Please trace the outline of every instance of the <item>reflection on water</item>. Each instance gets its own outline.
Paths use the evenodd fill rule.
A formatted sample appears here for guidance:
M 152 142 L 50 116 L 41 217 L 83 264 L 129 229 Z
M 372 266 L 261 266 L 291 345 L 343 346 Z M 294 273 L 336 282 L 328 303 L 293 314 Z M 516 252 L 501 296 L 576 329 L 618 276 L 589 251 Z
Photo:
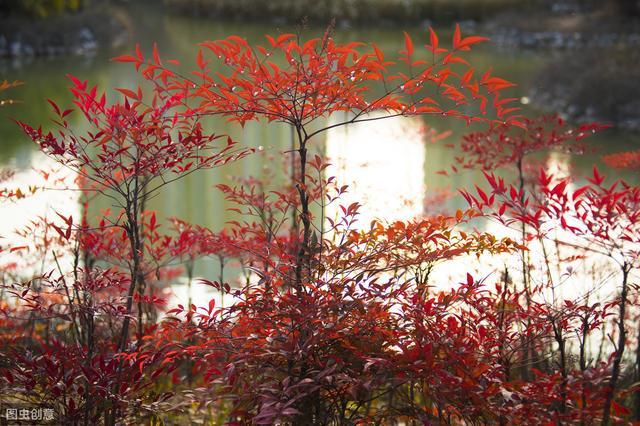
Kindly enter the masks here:
M 338 185 L 349 185 L 349 190 L 339 203 L 345 206 L 357 201 L 365 206 L 361 211 L 359 216 L 360 226 L 367 227 L 373 219 L 378 218 L 389 221 L 398 220 L 408 220 L 423 213 L 423 202 L 425 194 L 424 175 L 425 150 L 423 129 L 424 125 L 422 120 L 397 117 L 375 120 L 385 117 L 381 114 L 366 116 L 374 120 L 335 128 L 328 133 L 326 143 L 326 154 L 332 164 L 330 174 L 335 175 Z M 337 205 L 331 204 L 332 211 L 327 212 L 327 217 L 333 217 L 340 214 Z
M 32 222 L 46 221 L 61 224 L 58 214 L 64 217 L 74 216 L 77 224 L 80 210 L 79 201 L 79 192 L 73 190 L 75 177 L 69 169 L 63 168 L 58 164 L 43 155 L 36 153 L 31 160 L 31 167 L 20 171 L 15 174 L 7 185 L 11 188 L 18 188 L 27 195 L 21 199 L 0 203 L 0 247 L 26 247 L 18 252 L 2 252 L 2 265 L 12 265 L 18 271 L 26 275 L 31 274 L 35 265 L 43 270 L 35 272 L 47 271 L 56 266 L 51 251 L 44 256 L 36 249 L 42 239 L 54 237 L 46 234 L 42 227 L 33 226 Z M 39 232 L 28 232 L 24 235 L 17 235 L 15 231 L 22 231 L 30 228 L 36 228 Z M 69 262 L 71 259 L 58 259 L 60 263 Z M 35 192 L 30 193 L 29 188 L 36 188 Z

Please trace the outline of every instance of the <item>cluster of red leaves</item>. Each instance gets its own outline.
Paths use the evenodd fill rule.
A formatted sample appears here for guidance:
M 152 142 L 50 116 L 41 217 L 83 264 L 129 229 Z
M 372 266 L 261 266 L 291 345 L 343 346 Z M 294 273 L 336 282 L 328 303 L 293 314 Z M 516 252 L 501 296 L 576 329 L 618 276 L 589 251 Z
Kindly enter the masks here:
M 405 32 L 405 46 L 396 60 L 389 60 L 375 44 L 365 51 L 363 43 L 337 44 L 328 31 L 324 36 L 303 42 L 295 34 L 283 34 L 275 38 L 267 35 L 267 46 L 252 46 L 242 37 L 232 36 L 223 40 L 203 42 L 197 56 L 197 70 L 185 77 L 167 66 L 178 65 L 177 61 L 162 62 L 155 47 L 152 57 L 147 59 L 138 47 L 135 55 L 119 56 L 116 61 L 134 63 L 144 77 L 154 82 L 169 97 L 178 96 L 181 100 L 194 99 L 199 102 L 198 111 L 224 115 L 242 124 L 254 119 L 281 120 L 300 128 L 317 119 L 338 111 L 350 112 L 356 115 L 349 121 L 355 121 L 369 113 L 380 111 L 401 115 L 432 114 L 457 117 L 470 121 L 489 121 L 487 104 L 492 104 L 496 122 L 518 124 L 518 116 L 512 114 L 517 110 L 508 106 L 514 99 L 499 99 L 499 92 L 514 85 L 486 71 L 480 77 L 461 55 L 472 46 L 488 39 L 480 37 L 461 37 L 460 28 L 456 27 L 450 51 L 440 46 L 437 35 L 431 29 L 430 44 L 426 45 L 426 52 L 416 52 L 412 39 Z M 463 112 L 461 106 L 476 104 L 482 114 L 473 116 Z M 226 72 L 213 68 L 209 54 L 221 62 Z
M 613 168 L 622 169 L 638 169 L 640 166 L 640 152 L 636 151 L 625 151 L 627 152 L 622 152 L 610 154 L 603 156 L 604 163 Z
M 585 124 L 575 128 L 568 128 L 564 120 L 556 115 L 539 117 L 535 119 L 522 119 L 522 126 L 518 127 L 499 125 L 494 125 L 489 130 L 475 132 L 464 135 L 458 145 L 448 145 L 456 148 L 459 155 L 455 157 L 455 165 L 450 166 L 453 172 L 458 172 L 460 168 L 465 169 L 474 169 L 493 170 L 506 166 L 522 164 L 523 160 L 527 155 L 542 151 L 557 150 L 578 155 L 583 152 L 584 146 L 578 142 L 590 135 L 609 127 L 598 124 Z M 440 173 L 446 174 L 446 170 Z
M 445 418 L 452 422 L 474 421 L 528 423 L 571 421 L 602 413 L 602 386 L 608 374 L 604 364 L 570 372 L 565 377 L 543 362 L 534 381 L 513 380 L 525 366 L 522 357 L 523 337 L 547 337 L 555 323 L 567 333 L 579 330 L 587 315 L 589 332 L 598 327 L 611 308 L 568 303 L 562 310 L 550 312 L 547 304 L 524 306 L 522 294 L 497 283 L 495 290 L 469 276 L 453 290 L 436 292 L 417 274 L 407 274 L 405 260 L 393 270 L 379 258 L 360 253 L 365 240 L 354 236 L 333 250 L 324 251 L 318 278 L 300 294 L 290 287 L 281 269 L 260 276 L 259 280 L 232 292 L 237 303 L 225 310 L 212 303 L 193 312 L 178 306 L 170 315 L 186 315 L 189 321 L 169 323 L 173 336 L 190 336 L 191 342 L 172 341 L 165 349 L 173 356 L 196 360 L 195 371 L 201 373 L 209 389 L 207 399 L 227 408 L 230 418 L 243 420 L 231 424 L 271 424 L 281 421 L 315 421 L 319 423 L 378 422 L 397 420 L 432 422 Z M 434 244 L 428 257 L 412 259 L 415 269 L 458 256 L 448 251 L 446 234 L 451 233 L 452 220 L 430 223 L 375 225 L 371 232 L 382 233 L 374 252 L 397 253 L 421 240 L 420 245 Z M 489 251 L 513 250 L 513 244 L 506 240 L 492 246 L 469 248 L 459 255 Z M 585 389 L 589 405 L 583 409 L 575 407 Z M 425 227 L 439 230 L 421 235 Z
M 57 135 L 34 128 L 25 123 L 18 122 L 28 136 L 39 145 L 44 153 L 51 156 L 59 163 L 74 168 L 87 184 L 93 184 L 88 189 L 110 189 L 124 196 L 123 186 L 136 185 L 137 190 L 142 190 L 143 184 L 136 181 L 142 174 L 145 185 L 149 186 L 157 178 L 170 174 L 181 176 L 197 169 L 220 166 L 244 156 L 251 151 L 246 149 L 236 149 L 236 145 L 230 138 L 205 132 L 200 121 L 200 114 L 187 106 L 184 97 L 178 94 L 167 96 L 160 91 L 154 92 L 150 99 L 144 99 L 141 88 L 136 92 L 125 89 L 118 89 L 124 96 L 124 101 L 107 104 L 105 94 L 99 94 L 95 86 L 89 87 L 86 81 L 81 81 L 73 76 L 68 76 L 73 84 L 71 88 L 75 106 L 84 116 L 87 123 L 95 129 L 82 136 L 75 135 L 67 117 L 75 110 L 71 109 L 62 110 L 54 101 L 49 101 L 56 114 L 54 122 L 60 129 Z M 154 192 L 160 184 L 144 188 L 148 192 Z
M 122 359 L 116 355 L 112 323 L 121 321 L 123 296 L 131 277 L 112 268 L 108 269 L 94 267 L 89 270 L 78 268 L 67 274 L 55 268 L 43 274 L 35 272 L 35 278 L 25 283 L 3 284 L 3 293 L 10 296 L 11 303 L 2 305 L 3 320 L 0 326 L 2 331 L 1 350 L 4 355 L 3 376 L 0 392 L 7 401 L 20 401 L 33 404 L 46 404 L 55 408 L 58 420 L 70 423 L 88 420 L 93 424 L 101 420 L 96 407 L 114 404 L 126 408 L 125 399 L 141 393 L 153 383 L 143 377 L 145 365 L 160 362 L 161 353 L 149 350 L 140 352 L 138 358 Z M 52 231 L 54 242 L 50 241 L 45 249 L 43 245 L 35 246 L 43 252 L 33 261 L 36 265 L 50 251 L 59 255 L 64 252 L 64 239 L 59 237 Z M 35 223 L 30 231 L 39 231 Z M 24 271 L 18 271 L 18 276 L 24 275 Z M 10 282 L 5 274 L 5 282 Z
M 506 184 L 503 178 L 497 177 L 494 173 L 485 172 L 485 177 L 491 189 L 488 193 L 476 186 L 476 196 L 466 191 L 462 192 L 468 203 L 478 209 L 492 211 L 491 216 L 508 225 L 514 222 L 524 222 L 542 237 L 558 226 L 585 240 L 592 249 L 619 256 L 619 260 L 633 263 L 637 257 L 640 240 L 640 188 L 621 180 L 606 186 L 604 176 L 594 167 L 592 176 L 585 185 L 572 190 L 572 178 L 558 179 L 541 169 L 539 170 L 537 192 L 529 194 L 512 184 Z
M 614 348 L 608 359 L 609 364 L 603 367 L 607 373 L 606 380 L 600 379 L 599 401 L 602 405 L 602 422 L 606 424 L 617 416 L 630 414 L 629 410 L 615 400 L 618 385 L 622 375 L 623 357 L 628 341 L 627 311 L 635 305 L 630 305 L 628 294 L 631 288 L 630 273 L 638 267 L 637 261 L 640 251 L 640 188 L 619 180 L 606 186 L 604 178 L 594 166 L 592 177 L 587 178 L 588 183 L 574 189 L 572 178 L 555 178 L 541 169 L 535 191 L 526 194 L 523 188 L 505 184 L 504 180 L 491 173 L 484 173 L 491 190 L 488 194 L 476 186 L 477 196 L 463 190 L 463 194 L 469 204 L 487 211 L 487 215 L 506 225 L 517 223 L 534 230 L 535 237 L 542 241 L 551 233 L 559 229 L 569 232 L 574 238 L 569 245 L 587 252 L 591 256 L 599 255 L 611 259 L 618 268 L 621 278 L 619 295 L 604 307 L 618 306 L 616 326 L 617 340 L 610 336 Z M 555 338 L 564 352 L 563 327 L 558 327 L 553 320 Z M 583 313 L 583 336 L 580 344 L 584 345 L 587 333 L 584 328 L 587 321 Z M 586 405 L 586 390 L 582 390 L 581 404 Z M 625 389 L 620 395 L 628 395 L 633 389 Z M 567 306 L 572 308 L 576 305 L 572 302 L 566 301 Z M 567 373 L 563 369 L 563 376 L 566 384 Z M 582 372 L 586 371 L 583 363 Z
M 487 242 L 481 237 L 464 236 L 450 238 L 457 219 L 442 218 L 411 223 L 375 224 L 370 231 L 340 233 L 344 238 L 323 241 L 326 248 L 313 257 L 315 279 L 299 290 L 290 285 L 291 256 L 278 259 L 277 243 L 263 243 L 260 253 L 253 253 L 253 269 L 259 272 L 258 279 L 232 293 L 235 303 L 227 309 L 216 308 L 214 303 L 193 312 L 181 307 L 168 312 L 173 315 L 187 315 L 186 323 L 169 323 L 171 327 L 183 327 L 186 333 L 202 343 L 187 346 L 181 342 L 168 343 L 172 352 L 197 361 L 196 368 L 221 401 L 231 401 L 230 416 L 259 424 L 271 424 L 289 419 L 309 419 L 309 414 L 319 423 L 336 422 L 381 421 L 394 418 L 435 419 L 431 404 L 438 404 L 448 415 L 463 419 L 481 412 L 481 396 L 475 401 L 460 397 L 461 376 L 469 386 L 477 386 L 458 365 L 476 365 L 484 358 L 477 350 L 478 341 L 471 338 L 469 327 L 458 323 L 462 313 L 455 312 L 483 290 L 470 277 L 466 287 L 434 296 L 425 286 L 399 271 L 431 264 L 463 254 L 512 250 L 514 244 L 508 240 Z M 400 399 L 392 408 L 366 409 L 368 401 L 377 400 L 392 392 Z M 422 406 L 410 398 L 408 392 L 424 392 Z M 483 375 L 489 367 L 478 365 L 474 374 Z M 486 337 L 486 329 L 479 327 L 480 336 Z M 309 405 L 314 409 L 303 413 L 302 407 Z M 392 260 L 403 253 L 407 256 L 402 260 Z M 491 373 L 500 375 L 498 366 Z M 357 209 L 347 214 L 356 217 Z M 459 363 L 450 361 L 454 355 Z

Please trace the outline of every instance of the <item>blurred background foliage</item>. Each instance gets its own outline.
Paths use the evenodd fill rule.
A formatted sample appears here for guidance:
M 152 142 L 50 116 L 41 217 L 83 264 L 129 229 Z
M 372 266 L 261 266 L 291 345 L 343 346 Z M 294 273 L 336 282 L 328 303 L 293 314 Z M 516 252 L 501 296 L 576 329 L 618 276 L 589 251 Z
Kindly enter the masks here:
M 18 14 L 25 15 L 30 17 L 43 18 L 65 12 L 75 12 L 83 10 L 90 2 L 89 0 L 0 0 L 0 12 L 4 14 Z
M 409 23 L 427 19 L 439 22 L 457 20 L 482 20 L 508 9 L 518 8 L 524 10 L 536 5 L 540 0 L 329 0 L 323 1 L 301 0 L 165 0 L 165 4 L 173 11 L 220 18 L 245 19 L 253 21 L 259 21 L 272 16 L 280 17 L 288 22 L 295 22 L 305 18 L 314 23 L 325 23 L 333 17 L 351 22 L 382 23 L 388 22 Z
M 481 21 L 507 11 L 514 11 L 524 15 L 529 11 L 552 6 L 563 7 L 567 5 L 574 5 L 580 8 L 607 8 L 618 13 L 622 17 L 640 17 L 640 1 L 636 0 L 387 0 L 326 0 L 322 1 L 310 0 L 156 0 L 148 5 L 166 6 L 170 11 L 220 19 L 225 18 L 259 21 L 275 17 L 288 22 L 299 21 L 304 18 L 312 22 L 325 23 L 333 17 L 354 22 L 365 22 L 369 23 L 382 22 L 408 23 L 426 19 L 434 21 L 474 20 Z M 67 12 L 74 13 L 103 3 L 122 3 L 126 0 L 0 0 L 0 16 L 19 15 L 36 18 L 44 18 Z M 140 0 L 128 1 L 134 4 Z

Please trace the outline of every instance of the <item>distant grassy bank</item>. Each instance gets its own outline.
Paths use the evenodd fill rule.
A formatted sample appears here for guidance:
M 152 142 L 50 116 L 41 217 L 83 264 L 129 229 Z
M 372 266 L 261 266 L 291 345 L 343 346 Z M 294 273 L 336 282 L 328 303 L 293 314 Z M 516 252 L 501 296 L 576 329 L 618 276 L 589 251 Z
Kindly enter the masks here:
M 465 20 L 474 20 L 481 21 L 513 8 L 523 9 L 535 4 L 535 0 L 328 0 L 322 1 L 310 0 L 163 0 L 172 11 L 211 18 L 254 21 L 267 21 L 287 23 L 297 23 L 305 19 L 312 23 L 325 24 L 335 18 L 338 23 L 365 24 L 371 23 L 382 24 L 400 24 L 419 23 L 430 20 L 438 23 Z

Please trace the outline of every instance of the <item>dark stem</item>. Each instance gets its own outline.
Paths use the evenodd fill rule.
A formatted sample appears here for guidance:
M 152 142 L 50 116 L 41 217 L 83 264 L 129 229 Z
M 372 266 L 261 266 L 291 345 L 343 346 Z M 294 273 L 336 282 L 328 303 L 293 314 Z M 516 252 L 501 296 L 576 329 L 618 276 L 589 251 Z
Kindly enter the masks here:
M 299 153 L 300 174 L 297 186 L 300 202 L 300 219 L 303 226 L 302 235 L 302 239 L 299 243 L 296 257 L 295 276 L 294 288 L 298 291 L 302 291 L 304 281 L 309 278 L 309 272 L 308 267 L 310 252 L 309 244 L 311 229 L 311 224 L 309 206 L 309 195 L 306 186 L 306 173 L 307 151 L 306 145 L 307 139 L 302 136 L 302 130 L 297 126 L 299 145 L 298 153 Z M 303 274 L 305 269 L 307 269 L 307 275 Z
M 560 358 L 559 363 L 560 371 L 562 378 L 560 389 L 560 395 L 561 399 L 560 408 L 560 412 L 563 416 L 566 411 L 567 387 L 567 368 L 565 344 L 565 340 L 563 336 L 561 324 L 558 324 L 558 320 L 552 317 L 551 322 L 555 339 L 558 346 L 558 350 Z
M 604 406 L 602 425 L 607 426 L 610 421 L 611 407 L 614 399 L 618 381 L 620 374 L 621 363 L 625 348 L 626 342 L 626 330 L 624 322 L 625 318 L 627 298 L 627 286 L 630 269 L 630 265 L 625 262 L 622 266 L 622 271 L 623 275 L 621 292 L 619 300 L 618 338 L 612 369 L 611 375 L 607 389 L 606 398 Z
M 529 373 L 531 364 L 535 358 L 531 342 L 529 338 L 525 336 L 524 346 L 523 369 L 522 373 L 524 381 L 529 381 L 530 377 Z M 527 305 L 527 309 L 530 309 L 531 303 L 530 287 L 528 277 L 527 251 L 523 248 L 521 251 L 521 263 L 523 278 L 523 285 Z M 519 189 L 521 196 L 521 201 L 524 203 L 525 196 L 524 191 L 524 183 L 523 158 L 521 155 L 518 159 L 516 164 L 518 172 L 518 177 Z M 522 245 L 525 246 L 526 242 L 526 224 L 521 220 L 521 233 Z M 527 329 L 530 329 L 530 320 L 527 321 Z
M 589 314 L 587 311 L 582 318 L 581 333 L 581 337 L 579 340 L 579 364 L 580 370 L 582 374 L 581 395 L 582 410 L 581 411 L 581 424 L 584 425 L 586 420 L 585 417 L 587 405 L 586 390 L 586 385 L 584 377 L 584 374 L 587 368 L 586 359 L 586 340 L 588 335 L 589 325 Z M 588 304 L 588 298 L 587 301 Z

